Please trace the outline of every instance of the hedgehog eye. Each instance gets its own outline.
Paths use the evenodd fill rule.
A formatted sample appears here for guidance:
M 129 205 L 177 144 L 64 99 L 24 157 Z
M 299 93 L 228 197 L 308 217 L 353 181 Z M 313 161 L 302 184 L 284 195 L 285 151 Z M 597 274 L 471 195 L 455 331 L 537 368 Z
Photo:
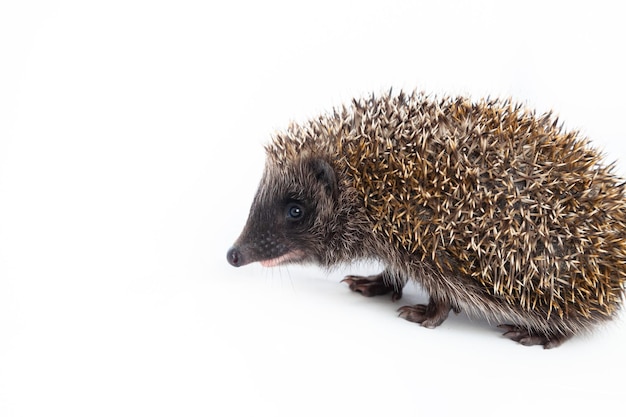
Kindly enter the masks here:
M 300 219 L 303 217 L 304 211 L 302 207 L 298 204 L 294 203 L 292 203 L 287 206 L 287 219 L 290 220 L 295 221 Z

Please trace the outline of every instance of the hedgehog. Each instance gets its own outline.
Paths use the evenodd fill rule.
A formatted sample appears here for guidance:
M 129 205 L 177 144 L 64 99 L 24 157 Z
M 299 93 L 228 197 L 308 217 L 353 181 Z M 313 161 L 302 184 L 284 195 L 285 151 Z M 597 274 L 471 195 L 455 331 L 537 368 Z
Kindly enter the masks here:
M 473 100 L 462 96 L 434 96 L 421 92 L 391 92 L 367 96 L 302 123 L 291 123 L 286 130 L 275 133 L 266 148 L 266 165 L 243 231 L 226 255 L 229 263 L 237 267 L 259 261 L 264 267 L 293 263 L 313 263 L 327 268 L 360 260 L 378 260 L 385 268 L 379 275 L 344 277 L 351 290 L 366 296 L 390 294 L 393 301 L 401 299 L 404 285 L 411 279 L 428 294 L 428 303 L 400 307 L 398 316 L 427 328 L 435 328 L 445 321 L 451 310 L 496 323 L 505 337 L 525 345 L 540 345 L 549 349 L 616 316 L 623 301 L 626 278 L 626 202 L 623 183 L 614 170 L 578 131 L 567 131 L 552 113 L 540 114 L 510 99 Z

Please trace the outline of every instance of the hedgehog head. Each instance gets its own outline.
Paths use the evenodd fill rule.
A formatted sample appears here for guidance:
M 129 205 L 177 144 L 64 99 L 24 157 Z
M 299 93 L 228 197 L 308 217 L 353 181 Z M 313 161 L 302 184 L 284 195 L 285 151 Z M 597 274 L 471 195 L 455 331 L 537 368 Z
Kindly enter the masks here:
M 338 223 L 334 221 L 338 187 L 335 170 L 330 159 L 319 156 L 314 156 L 304 150 L 298 153 L 288 155 L 287 160 L 268 146 L 268 156 L 263 176 L 257 192 L 252 204 L 247 222 L 240 236 L 227 255 L 228 261 L 234 266 L 241 266 L 258 261 L 265 266 L 273 266 L 285 263 L 312 263 L 326 264 L 326 254 L 328 250 L 328 243 L 335 231 L 333 229 Z

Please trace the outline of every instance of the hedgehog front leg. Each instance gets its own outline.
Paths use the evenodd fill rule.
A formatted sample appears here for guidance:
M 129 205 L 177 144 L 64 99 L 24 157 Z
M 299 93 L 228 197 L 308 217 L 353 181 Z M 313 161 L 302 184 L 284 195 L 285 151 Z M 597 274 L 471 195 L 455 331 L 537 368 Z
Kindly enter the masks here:
M 352 291 L 360 293 L 365 296 L 370 297 L 392 293 L 392 301 L 398 301 L 402 296 L 402 289 L 405 282 L 395 278 L 386 270 L 377 275 L 366 276 L 368 277 L 350 275 L 345 277 L 341 282 L 347 283 Z
M 412 306 L 405 306 L 398 309 L 399 316 L 409 321 L 421 324 L 423 327 L 430 328 L 435 328 L 445 321 L 452 307 L 449 302 L 437 301 L 432 297 L 430 297 L 428 305 L 419 304 Z

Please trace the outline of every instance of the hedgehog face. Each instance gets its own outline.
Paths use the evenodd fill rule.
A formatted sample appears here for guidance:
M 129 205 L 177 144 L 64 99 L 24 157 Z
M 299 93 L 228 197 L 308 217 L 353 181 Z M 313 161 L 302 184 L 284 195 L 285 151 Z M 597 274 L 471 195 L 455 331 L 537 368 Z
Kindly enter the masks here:
M 274 266 L 286 263 L 320 262 L 323 258 L 322 250 L 327 247 L 330 232 L 327 228 L 336 200 L 336 177 L 331 164 L 322 159 L 303 158 L 286 166 L 269 160 L 262 180 L 251 207 L 248 220 L 241 235 L 233 247 L 228 251 L 227 260 L 234 266 L 241 266 L 258 261 L 264 266 Z

